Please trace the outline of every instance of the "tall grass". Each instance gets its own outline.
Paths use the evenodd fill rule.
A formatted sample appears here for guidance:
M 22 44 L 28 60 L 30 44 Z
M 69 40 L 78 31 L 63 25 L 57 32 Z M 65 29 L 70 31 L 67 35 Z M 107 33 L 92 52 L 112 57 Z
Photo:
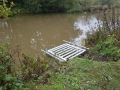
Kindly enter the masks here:
M 114 34 L 116 41 L 120 41 L 120 19 L 119 14 L 120 16 L 120 11 L 119 9 L 111 8 L 111 9 L 100 11 L 96 11 L 100 14 L 97 15 L 98 24 L 97 22 L 97 28 L 99 29 L 95 30 L 96 28 L 94 30 L 94 27 L 91 28 L 93 32 L 94 33 L 90 34 L 89 33 L 88 31 L 88 35 L 87 44 L 91 45 L 94 44 L 95 44 L 101 40 L 104 41 L 106 40 L 108 36 L 113 36 Z M 102 27 L 101 25 L 100 21 L 102 21 Z
M 96 53 L 99 54 L 97 57 L 105 57 L 105 60 L 108 60 L 106 61 L 111 60 L 116 61 L 120 59 L 120 19 L 119 14 L 120 16 L 120 10 L 115 8 L 110 7 L 112 8 L 111 9 L 100 11 L 98 11 L 99 14 L 97 16 L 98 23 L 97 24 L 97 28 L 99 29 L 95 30 L 94 31 L 94 27 L 92 28 L 93 32 L 94 33 L 90 34 L 88 32 L 87 45 L 93 46 L 91 47 L 95 47 L 94 48 L 92 52 L 92 53 Z M 100 20 L 101 22 L 102 20 L 102 26 L 101 24 Z M 104 58 L 100 58 L 102 59 Z

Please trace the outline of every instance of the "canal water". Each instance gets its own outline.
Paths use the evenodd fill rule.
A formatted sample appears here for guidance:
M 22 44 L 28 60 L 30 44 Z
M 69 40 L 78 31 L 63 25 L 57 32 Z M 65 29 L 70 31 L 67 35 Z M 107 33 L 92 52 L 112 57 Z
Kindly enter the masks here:
M 85 45 L 85 41 L 83 41 L 87 38 L 86 34 L 88 31 L 91 32 L 91 27 L 94 27 L 97 22 L 96 16 L 93 14 L 44 14 L 40 15 L 31 15 L 27 16 L 11 17 L 8 19 L 0 19 L 0 45 L 1 45 L 6 42 L 10 43 L 12 45 L 20 44 L 21 48 L 25 51 L 34 54 L 39 54 L 41 53 L 41 49 L 48 49 L 52 48 L 56 46 L 64 43 L 63 40 L 71 41 L 76 43 L 78 45 Z

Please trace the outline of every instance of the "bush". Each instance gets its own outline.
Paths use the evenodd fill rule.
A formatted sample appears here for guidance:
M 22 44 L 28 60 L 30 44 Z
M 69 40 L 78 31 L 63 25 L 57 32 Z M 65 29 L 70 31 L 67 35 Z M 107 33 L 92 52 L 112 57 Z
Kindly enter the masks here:
M 16 2 L 16 7 L 20 7 L 20 9 L 26 11 L 26 13 L 34 14 L 37 13 L 50 13 L 61 12 L 65 12 L 73 7 L 73 0 L 24 0 L 18 1 L 14 0 L 15 4 Z M 15 7 L 14 9 L 16 9 Z
M 15 90 L 17 88 L 22 88 L 23 84 L 20 80 L 18 80 L 16 76 L 13 75 L 13 71 L 12 70 L 13 66 L 13 62 L 11 61 L 11 57 L 10 53 L 9 53 L 5 50 L 8 48 L 8 44 L 4 44 L 4 45 L 0 47 L 0 90 Z
M 119 13 L 120 13 L 118 9 L 113 8 L 110 10 L 104 10 L 100 12 L 99 13 L 98 18 L 97 16 L 98 24 L 97 22 L 98 26 L 97 24 L 98 28 L 97 26 L 98 29 L 97 30 L 93 30 L 92 34 L 87 33 L 89 34 L 88 35 L 87 44 L 93 47 L 93 49 L 91 53 L 90 52 L 90 57 L 91 55 L 94 56 L 91 54 L 99 54 L 95 57 L 99 57 L 98 58 L 102 56 L 105 60 L 106 58 L 106 61 L 111 60 L 116 61 L 120 59 L 120 34 L 119 19 Z M 101 16 L 103 17 L 102 20 L 102 26 L 100 22 L 101 20 L 100 21 Z M 94 27 L 91 28 L 94 29 Z
M 118 61 L 120 58 L 120 48 L 116 46 L 115 45 L 116 41 L 115 43 L 115 38 L 113 36 L 109 36 L 106 41 L 102 42 L 103 41 L 99 41 L 99 44 L 98 42 L 94 50 L 98 52 L 101 56 L 105 56 L 109 58 L 114 61 Z
M 19 46 L 20 45 L 18 45 L 14 47 L 10 47 L 10 45 L 6 43 L 5 45 L 4 43 L 4 45 L 0 47 L 0 90 L 14 90 L 18 89 L 23 88 L 24 84 L 25 85 L 24 83 L 32 81 L 33 82 L 42 83 L 46 84 L 48 81 L 49 76 L 50 78 L 50 74 L 48 73 L 47 72 L 49 68 L 49 66 L 50 66 L 47 58 L 45 57 L 43 58 L 39 56 L 33 58 L 31 55 L 23 53 Z
M 12 14 L 11 10 L 11 6 L 12 8 L 14 4 L 12 1 L 10 6 L 9 9 L 4 1 L 3 0 L 3 4 L 0 5 L 0 17 L 7 17 L 11 15 Z

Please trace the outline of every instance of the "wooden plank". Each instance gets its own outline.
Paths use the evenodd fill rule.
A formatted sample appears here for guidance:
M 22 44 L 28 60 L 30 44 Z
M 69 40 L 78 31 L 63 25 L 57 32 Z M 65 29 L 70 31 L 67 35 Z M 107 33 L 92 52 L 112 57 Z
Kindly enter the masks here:
M 75 57 L 85 52 L 88 48 L 84 47 L 83 49 L 83 47 L 79 47 L 73 44 L 69 43 L 64 43 L 66 44 L 63 44 L 53 48 L 46 51 L 44 52 L 47 54 L 61 61 L 66 61 Z
M 47 52 L 49 51 L 40 50 L 42 51 L 56 59 L 62 61 L 66 61 L 66 59 L 57 57 L 51 53 Z
M 71 53 L 73 53 L 77 51 L 75 48 L 74 50 L 70 50 L 70 51 L 61 55 L 63 57 L 67 56 Z
M 90 49 L 83 46 L 79 46 L 72 42 L 69 42 L 65 40 L 62 40 L 65 42 L 73 45 L 81 48 L 89 50 Z
M 65 46 L 63 45 L 67 45 L 66 44 L 62 44 L 62 45 L 55 47 L 51 49 L 48 50 L 52 51 L 57 50 L 57 49 L 61 47 L 61 48 Z
M 62 57 L 64 58 L 68 58 L 80 52 L 82 50 L 77 50 L 77 51 L 70 53 L 65 56 Z
M 80 48 L 74 47 L 72 47 L 73 49 L 64 55 L 62 57 L 66 56 L 71 53 L 75 53 L 73 52 L 80 50 L 78 51 L 85 50 Z
M 75 50 L 75 48 L 68 46 L 70 47 L 66 48 L 64 52 L 60 53 L 57 54 L 64 55 L 66 53 L 70 52 L 71 50 Z
M 76 53 L 77 54 L 79 53 L 77 52 L 73 53 L 72 53 L 68 56 L 67 56 L 63 58 L 70 59 L 72 56 L 74 58 Z
M 63 46 L 65 47 L 60 47 L 56 50 L 52 50 L 52 52 L 56 52 L 55 53 L 63 51 L 68 49 L 68 46 L 66 45 Z
M 77 56 L 85 52 L 85 50 L 81 52 L 79 52 L 79 53 L 74 55 L 74 56 L 68 58 L 71 59 L 72 59 Z

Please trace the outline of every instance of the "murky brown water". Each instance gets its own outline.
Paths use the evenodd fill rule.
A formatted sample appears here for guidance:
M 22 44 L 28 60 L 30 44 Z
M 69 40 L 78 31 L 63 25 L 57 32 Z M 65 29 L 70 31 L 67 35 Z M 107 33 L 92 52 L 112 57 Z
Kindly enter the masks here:
M 71 41 L 70 40 L 71 37 L 77 44 L 82 44 L 82 39 L 80 38 L 86 38 L 86 33 L 89 29 L 89 26 L 85 19 L 85 17 L 84 15 L 76 14 L 47 14 L 45 15 L 25 16 L 19 17 L 14 17 L 7 19 L 0 19 L 0 45 L 4 43 L 4 42 L 8 42 L 11 44 L 20 44 L 22 48 L 26 51 L 30 53 L 34 53 L 36 54 L 41 53 L 41 49 L 48 49 L 61 44 L 64 43 L 63 40 Z M 94 25 L 96 21 L 96 20 L 95 16 L 91 15 L 88 15 L 89 19 L 89 20 L 91 23 L 91 25 Z

